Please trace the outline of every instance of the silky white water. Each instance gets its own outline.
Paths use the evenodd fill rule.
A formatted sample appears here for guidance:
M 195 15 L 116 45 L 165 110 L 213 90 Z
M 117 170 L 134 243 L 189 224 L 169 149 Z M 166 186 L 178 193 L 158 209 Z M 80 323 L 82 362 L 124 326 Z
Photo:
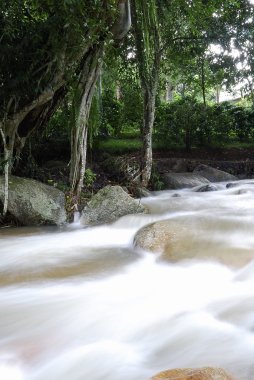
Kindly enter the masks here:
M 193 190 L 176 191 L 181 197 L 173 197 L 175 191 L 164 191 L 141 201 L 151 209 L 151 215 L 126 216 L 111 225 L 83 229 L 78 223 L 61 230 L 49 229 L 6 229 L 0 231 L 0 380 L 145 380 L 162 370 L 179 367 L 219 366 L 228 370 L 240 380 L 254 380 L 254 181 L 240 181 L 238 187 L 227 189 L 222 183 L 218 192 L 198 193 Z M 133 238 L 136 232 L 145 225 L 161 219 L 168 219 L 188 226 L 189 234 L 185 242 L 182 236 L 179 248 L 179 260 L 169 261 L 162 260 L 159 255 L 141 251 L 133 247 Z

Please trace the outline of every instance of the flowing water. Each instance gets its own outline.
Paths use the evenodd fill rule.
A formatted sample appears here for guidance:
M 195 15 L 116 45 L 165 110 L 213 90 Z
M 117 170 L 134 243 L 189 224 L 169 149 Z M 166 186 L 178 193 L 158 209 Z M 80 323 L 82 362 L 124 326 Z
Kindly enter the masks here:
M 90 228 L 83 228 L 76 223 L 61 230 L 45 228 L 0 230 L 0 380 L 146 380 L 159 371 L 177 367 L 221 366 L 230 371 L 240 380 L 254 380 L 254 260 L 254 181 L 240 181 L 237 187 L 226 189 L 222 183 L 218 192 L 198 193 L 192 190 L 178 190 L 179 197 L 174 196 L 175 191 L 164 191 L 141 201 L 150 208 L 151 215 L 125 216 L 113 224 Z M 133 247 L 133 237 L 142 226 L 160 219 L 172 219 L 172 225 L 187 225 L 188 235 L 180 236 L 177 248 L 180 260 L 165 260 L 160 255 L 142 251 Z

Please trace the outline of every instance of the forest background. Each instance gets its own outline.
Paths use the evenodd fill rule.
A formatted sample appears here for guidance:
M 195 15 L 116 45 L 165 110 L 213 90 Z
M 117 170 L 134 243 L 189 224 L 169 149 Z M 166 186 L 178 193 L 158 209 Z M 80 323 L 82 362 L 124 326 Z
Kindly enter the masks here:
M 69 198 L 71 207 L 112 178 L 106 178 L 100 164 L 108 158 L 108 154 L 125 156 L 127 161 L 134 158 L 139 164 L 138 174 L 135 178 L 142 186 L 155 188 L 162 186 L 153 168 L 153 154 L 161 156 L 183 156 L 202 149 L 206 152 L 217 150 L 238 149 L 240 153 L 248 149 L 247 157 L 251 158 L 254 134 L 254 94 L 253 90 L 254 50 L 253 5 L 247 0 L 210 1 L 206 0 L 152 0 L 148 2 L 144 0 L 95 1 L 85 0 L 39 1 L 35 0 L 13 1 L 3 0 L 0 11 L 1 54 L 0 59 L 0 168 L 5 176 L 6 194 L 8 193 L 8 175 L 13 174 L 37 179 L 64 190 Z M 232 101 L 223 102 L 221 95 L 226 91 L 233 93 L 236 88 L 239 96 L 232 96 Z M 5 202 L 3 216 L 7 207 Z

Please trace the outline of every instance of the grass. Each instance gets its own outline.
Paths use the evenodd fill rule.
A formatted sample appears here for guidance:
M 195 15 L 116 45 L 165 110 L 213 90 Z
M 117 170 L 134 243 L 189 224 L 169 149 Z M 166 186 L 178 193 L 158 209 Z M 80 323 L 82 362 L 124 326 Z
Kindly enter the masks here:
M 97 141 L 94 145 L 94 149 L 101 151 L 106 152 L 113 155 L 118 155 L 130 153 L 136 153 L 142 149 L 141 133 L 138 125 L 125 125 L 119 137 L 108 137 Z M 254 148 L 254 141 L 240 141 L 232 136 L 227 138 L 227 141 L 213 141 L 213 143 L 207 147 L 203 146 L 196 146 L 193 144 L 192 148 L 223 149 L 243 149 Z M 167 151 L 180 150 L 185 149 L 184 142 L 174 142 L 168 143 L 155 133 L 153 137 L 153 150 L 166 152 Z
M 140 130 L 138 129 L 132 130 L 134 129 L 129 129 L 128 131 L 128 129 L 120 133 L 120 139 L 138 139 L 140 136 Z
M 246 142 L 234 141 L 229 141 L 231 142 L 226 142 L 226 143 L 222 145 L 218 145 L 218 147 L 222 147 L 227 149 L 234 148 L 241 149 L 250 148 L 254 148 L 254 141 L 248 141 L 250 142 L 244 141 Z
M 142 142 L 140 138 L 108 138 L 107 139 L 98 141 L 95 149 L 106 152 L 113 155 L 129 153 L 136 152 L 140 151 L 142 147 Z M 153 150 L 159 150 L 164 151 L 172 149 L 181 149 L 185 147 L 181 145 L 171 144 L 166 144 L 162 141 L 156 141 L 156 139 L 153 143 Z
M 140 150 L 142 146 L 142 144 L 141 140 L 137 139 L 133 139 L 107 138 L 109 139 L 99 141 L 96 145 L 96 149 L 107 152 L 111 154 L 121 154 L 134 152 Z

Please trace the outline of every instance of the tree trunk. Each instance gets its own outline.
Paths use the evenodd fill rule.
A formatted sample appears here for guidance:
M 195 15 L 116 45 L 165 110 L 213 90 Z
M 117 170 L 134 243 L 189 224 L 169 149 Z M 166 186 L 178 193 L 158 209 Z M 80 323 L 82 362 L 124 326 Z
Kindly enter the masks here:
M 185 137 L 185 146 L 186 152 L 190 153 L 191 151 L 191 131 L 190 127 L 186 126 Z
M 155 115 L 155 101 L 159 80 L 159 74 L 162 52 L 161 42 L 159 32 L 159 23 L 152 17 L 152 14 L 147 15 L 143 15 L 147 19 L 142 21 L 142 15 L 144 10 L 147 9 L 147 4 L 143 0 L 142 9 L 138 9 L 138 4 L 137 0 L 132 0 L 132 5 L 131 9 L 132 13 L 133 28 L 136 48 L 136 54 L 141 84 L 143 91 L 143 116 L 142 137 L 143 149 L 142 147 L 141 166 L 141 180 L 142 186 L 147 187 L 151 176 L 152 164 L 152 134 Z M 149 50 L 147 48 L 144 37 L 148 37 L 143 34 L 142 22 L 148 22 L 150 34 L 149 36 L 151 41 Z M 156 6 L 154 12 L 156 14 Z M 148 19 L 150 20 L 150 26 L 149 24 Z
M 206 107 L 206 96 L 205 79 L 205 73 L 204 60 L 202 57 L 201 66 L 201 83 L 202 91 L 203 103 Z
M 16 112 L 12 112 L 7 108 L 4 116 L 0 122 L 1 128 L 1 136 L 5 138 L 7 150 L 8 150 L 8 170 L 11 174 L 15 160 L 19 161 L 19 157 L 27 137 L 32 131 L 34 129 L 46 123 L 55 110 L 60 100 L 64 97 L 65 89 L 62 81 L 55 86 L 55 88 L 47 89 L 43 92 L 35 99 L 33 101 Z
M 221 89 L 219 85 L 216 85 L 216 104 L 219 104 L 220 102 L 220 95 Z
M 99 39 L 97 44 L 92 45 L 84 57 L 82 63 L 83 65 L 79 80 L 77 87 L 78 100 L 79 109 L 76 122 L 72 130 L 71 149 L 70 172 L 70 182 L 74 205 L 77 204 L 80 198 L 82 188 L 84 184 L 84 180 L 86 163 L 87 138 L 88 132 L 88 123 L 91 104 L 95 89 L 96 83 L 100 74 L 103 58 L 105 36 Z M 118 18 L 112 27 L 111 32 L 114 39 L 120 40 L 126 35 L 129 30 L 131 25 L 130 2 L 129 0 L 118 0 L 118 7 L 119 13 Z
M 78 113 L 75 124 L 72 129 L 71 150 L 70 173 L 70 181 L 74 204 L 78 202 L 80 196 L 84 181 L 86 162 L 87 139 L 88 129 L 88 122 L 92 98 L 95 90 L 95 86 L 101 69 L 103 52 L 103 44 L 99 44 L 92 47 L 87 54 L 84 60 L 82 72 L 76 89 L 77 99 L 73 103 L 77 102 L 78 106 Z M 76 107 L 74 103 L 72 107 Z
M 10 156 L 8 148 L 6 141 L 6 139 L 2 126 L 0 126 L 0 133 L 3 141 L 4 153 L 4 200 L 3 205 L 2 218 L 4 219 L 7 213 L 8 206 L 9 190 L 9 156 Z
M 173 101 L 173 93 L 174 87 L 170 81 L 167 81 L 166 84 L 165 99 L 165 101 L 169 103 Z
M 144 187 L 148 186 L 149 181 L 151 176 L 152 164 L 152 137 L 153 127 L 155 115 L 155 94 L 148 89 L 144 90 L 144 107 L 143 124 L 142 137 L 143 143 L 141 163 L 141 182 Z

